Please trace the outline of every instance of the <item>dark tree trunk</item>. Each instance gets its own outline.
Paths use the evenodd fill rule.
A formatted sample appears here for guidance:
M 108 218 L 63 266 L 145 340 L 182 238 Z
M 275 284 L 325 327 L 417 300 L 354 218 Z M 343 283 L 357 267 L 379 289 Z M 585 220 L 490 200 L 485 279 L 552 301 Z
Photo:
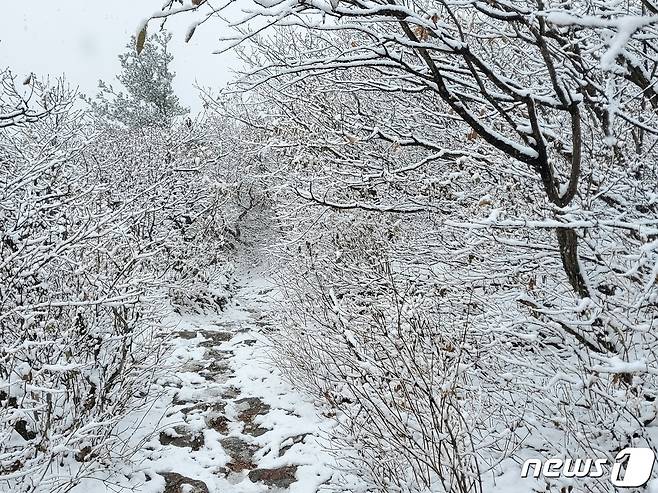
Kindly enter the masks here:
M 564 270 L 573 289 L 580 297 L 588 297 L 589 293 L 584 279 L 581 272 L 580 267 L 578 253 L 578 237 L 575 230 L 566 228 L 557 228 L 556 231 L 560 254 Z

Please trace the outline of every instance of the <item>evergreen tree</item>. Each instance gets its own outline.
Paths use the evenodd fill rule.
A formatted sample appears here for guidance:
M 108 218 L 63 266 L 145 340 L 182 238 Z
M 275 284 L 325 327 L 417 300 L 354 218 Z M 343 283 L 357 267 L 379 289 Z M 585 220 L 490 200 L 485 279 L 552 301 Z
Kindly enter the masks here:
M 132 128 L 153 126 L 165 128 L 170 127 L 175 117 L 186 114 L 189 110 L 181 105 L 173 90 L 172 83 L 175 73 L 169 70 L 168 64 L 174 59 L 167 47 L 172 35 L 166 32 L 149 35 L 140 54 L 135 49 L 136 39 L 133 37 L 127 46 L 127 51 L 119 56 L 122 69 L 117 79 L 125 89 L 125 93 L 121 91 L 117 92 L 112 86 L 99 80 L 99 92 L 95 100 L 83 96 L 95 113 L 113 123 L 118 123 Z

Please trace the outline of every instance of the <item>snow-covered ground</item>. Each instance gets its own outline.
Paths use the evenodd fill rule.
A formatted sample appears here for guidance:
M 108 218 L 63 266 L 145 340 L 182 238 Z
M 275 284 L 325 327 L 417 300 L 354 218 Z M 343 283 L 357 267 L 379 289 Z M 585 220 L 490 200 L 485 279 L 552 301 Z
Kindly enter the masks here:
M 293 390 L 284 381 L 269 357 L 269 337 L 276 337 L 276 328 L 271 325 L 269 318 L 273 287 L 257 273 L 246 272 L 240 277 L 235 296 L 223 312 L 211 315 L 175 315 L 170 321 L 173 326 L 170 376 L 159 381 L 161 395 L 149 408 L 135 413 L 125 425 L 128 447 L 137 446 L 138 451 L 119 473 L 114 467 L 84 480 L 74 488 L 73 493 L 101 493 L 121 491 L 181 493 L 225 492 L 238 493 L 287 491 L 301 493 L 320 491 L 357 492 L 365 489 L 357 477 L 342 470 L 324 446 L 335 421 L 323 416 L 321 404 Z

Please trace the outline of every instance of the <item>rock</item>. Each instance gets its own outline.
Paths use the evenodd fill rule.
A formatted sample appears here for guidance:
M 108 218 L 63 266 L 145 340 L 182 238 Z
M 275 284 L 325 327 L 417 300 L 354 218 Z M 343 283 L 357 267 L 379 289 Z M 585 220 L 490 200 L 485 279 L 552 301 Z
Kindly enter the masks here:
M 254 455 L 258 449 L 256 446 L 249 444 L 237 437 L 228 437 L 220 440 L 220 443 L 224 449 L 224 450 L 231 458 L 231 462 L 226 466 L 234 471 L 237 471 L 245 469 L 251 469 L 255 466 L 252 461 Z
M 257 437 L 262 435 L 271 430 L 270 429 L 258 426 L 253 423 L 245 423 L 243 430 L 243 434 L 244 433 L 253 437 Z
M 204 369 L 204 364 L 201 362 L 194 360 L 190 360 L 183 365 L 181 366 L 181 370 L 185 372 L 193 373 L 197 373 Z
M 240 325 L 240 321 L 236 320 L 215 320 L 211 323 L 215 326 L 226 330 L 223 331 L 228 331 L 232 332 L 236 330 Z
M 256 326 L 263 328 L 267 328 L 271 329 L 273 328 L 273 324 L 266 319 L 260 319 L 253 322 Z
M 163 493 L 210 493 L 206 484 L 199 480 L 195 480 L 174 472 L 169 472 L 165 473 L 159 473 L 165 478 L 165 489 Z
M 249 472 L 248 476 L 251 481 L 255 483 L 257 482 L 261 482 L 271 487 L 284 488 L 289 488 L 296 480 L 296 475 L 297 466 L 289 466 L 273 469 L 255 469 Z
M 225 415 L 217 414 L 219 415 L 209 416 L 205 417 L 206 425 L 221 434 L 225 434 L 228 433 L 228 421 Z
M 270 410 L 270 406 L 262 402 L 262 400 L 256 397 L 248 397 L 235 401 L 235 406 L 238 413 L 238 419 L 244 423 L 243 433 L 253 436 L 260 436 L 269 430 L 254 423 L 254 418 L 258 415 L 264 415 Z
M 186 415 L 191 415 L 200 413 L 208 411 L 212 413 L 223 413 L 225 409 L 227 403 L 217 401 L 219 402 L 200 402 L 179 410 Z
M 207 349 L 204 355 L 205 366 L 199 373 L 205 378 L 216 383 L 221 382 L 225 382 L 233 373 L 230 366 L 230 357 L 232 353 L 231 351 L 227 351 L 214 349 Z
M 202 402 L 213 401 L 220 398 L 222 393 L 222 388 L 219 386 L 211 386 L 207 385 L 202 388 L 196 388 L 193 386 L 187 388 L 188 392 L 182 397 L 178 392 L 173 396 L 172 403 L 176 406 L 191 406 Z M 189 390 L 194 390 L 194 392 L 190 394 Z
M 257 397 L 246 397 L 235 401 L 235 407 L 239 414 L 238 416 L 241 421 L 253 421 L 254 416 L 267 414 L 270 410 L 270 406 Z
M 201 333 L 206 340 L 198 344 L 203 347 L 209 347 L 218 346 L 225 342 L 229 341 L 233 337 L 233 333 L 222 331 L 201 331 Z
M 237 387 L 233 386 L 228 386 L 224 391 L 221 396 L 225 399 L 234 399 L 239 396 L 241 392 L 240 391 Z
M 217 361 L 229 361 L 234 351 L 223 349 L 207 348 L 204 354 L 204 360 Z
M 226 376 L 233 373 L 228 362 L 224 360 L 213 359 L 201 372 L 205 378 L 209 378 L 214 380 L 218 377 Z
M 290 441 L 293 443 L 280 447 L 279 453 L 279 457 L 285 454 L 294 445 L 298 443 L 303 443 L 305 439 L 309 434 L 307 433 L 303 433 L 305 434 L 302 434 L 290 437 L 283 442 L 284 443 Z
M 161 444 L 166 446 L 171 445 L 178 447 L 189 447 L 194 451 L 199 450 L 204 444 L 204 439 L 203 434 L 196 432 L 192 432 L 182 425 L 174 428 L 175 436 L 171 436 L 165 432 L 161 432 L 159 439 Z
M 175 333 L 176 336 L 182 339 L 189 340 L 193 339 L 197 337 L 197 331 L 193 330 L 182 330 L 184 331 L 179 331 Z

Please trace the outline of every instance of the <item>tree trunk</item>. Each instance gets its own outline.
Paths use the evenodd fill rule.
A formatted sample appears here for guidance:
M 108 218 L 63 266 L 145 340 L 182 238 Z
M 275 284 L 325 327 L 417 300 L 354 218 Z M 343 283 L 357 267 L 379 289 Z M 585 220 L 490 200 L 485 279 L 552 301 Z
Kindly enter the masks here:
M 589 296 L 589 292 L 586 284 L 581 272 L 578 255 L 578 237 L 575 230 L 566 228 L 557 228 L 556 233 L 563 267 L 570 283 L 575 292 L 582 298 Z

